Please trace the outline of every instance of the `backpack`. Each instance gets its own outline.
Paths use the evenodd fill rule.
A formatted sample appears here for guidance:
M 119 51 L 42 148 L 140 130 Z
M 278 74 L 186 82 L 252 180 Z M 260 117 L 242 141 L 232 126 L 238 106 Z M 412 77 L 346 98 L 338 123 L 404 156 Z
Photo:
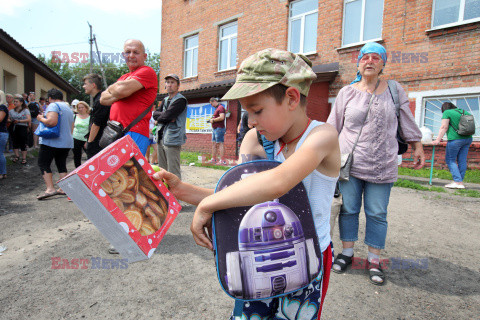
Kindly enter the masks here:
M 458 134 L 464 136 L 470 136 L 474 134 L 475 134 L 475 127 L 474 116 L 469 114 L 465 114 L 465 110 L 460 111 L 459 109 L 455 109 L 461 114 L 460 119 L 458 125 L 458 129 L 456 129 L 450 124 L 450 125 L 454 130 Z
M 40 109 L 38 103 L 34 102 L 28 104 L 28 108 L 30 112 L 31 117 L 32 119 L 37 117 L 40 112 Z
M 387 80 L 389 90 L 393 99 L 395 105 L 396 111 L 397 121 L 398 123 L 396 137 L 398 144 L 398 155 L 402 155 L 404 153 L 408 150 L 408 144 L 401 135 L 401 127 L 399 119 L 400 109 L 400 105 L 398 91 L 397 87 L 395 82 L 391 80 Z
M 301 182 L 286 194 L 279 198 L 252 206 L 231 208 L 214 212 L 212 220 L 213 230 L 213 242 L 218 278 L 223 289 L 227 294 L 236 300 L 236 305 L 241 304 L 245 301 L 262 300 L 285 295 L 307 287 L 322 274 L 322 255 L 305 186 Z M 265 160 L 257 160 L 240 164 L 228 170 L 220 179 L 215 190 L 217 192 L 253 174 L 271 169 L 281 164 L 277 161 Z

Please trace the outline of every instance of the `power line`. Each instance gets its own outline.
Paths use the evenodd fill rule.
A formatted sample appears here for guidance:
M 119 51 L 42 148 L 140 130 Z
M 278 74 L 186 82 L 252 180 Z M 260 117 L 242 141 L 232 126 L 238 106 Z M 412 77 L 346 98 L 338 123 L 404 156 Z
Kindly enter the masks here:
M 66 46 L 80 44 L 84 44 L 87 42 L 77 42 L 75 43 L 70 43 L 62 44 L 50 45 L 34 47 L 30 47 L 26 49 L 33 49 L 44 48 L 53 47 Z

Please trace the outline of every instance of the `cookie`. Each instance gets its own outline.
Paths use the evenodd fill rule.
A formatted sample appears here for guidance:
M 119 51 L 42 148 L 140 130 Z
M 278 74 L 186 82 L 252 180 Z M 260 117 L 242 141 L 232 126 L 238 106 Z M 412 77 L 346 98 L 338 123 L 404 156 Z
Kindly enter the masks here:
M 135 203 L 137 207 L 144 208 L 147 204 L 147 199 L 145 195 L 141 192 L 137 192 L 135 200 Z
M 124 213 L 126 214 L 125 215 L 130 221 L 134 227 L 139 231 L 143 223 L 143 218 L 141 213 L 139 210 L 127 209 Z
M 157 201 L 159 200 L 159 196 L 154 193 L 147 188 L 142 185 L 140 185 L 139 188 L 141 192 L 145 194 L 145 196 L 146 196 L 152 200 Z
M 153 211 L 150 207 L 146 207 L 145 209 L 145 213 L 148 217 L 149 218 L 151 223 L 155 230 L 158 230 L 160 227 L 162 222 L 159 216 L 153 212 Z
M 126 190 L 117 197 L 123 202 L 127 204 L 130 204 L 135 203 L 136 197 L 133 191 L 127 190 Z
M 152 234 L 156 231 L 153 226 L 149 224 L 143 223 L 143 224 L 140 230 L 139 230 L 141 235 L 143 236 L 147 236 Z
M 105 193 L 109 194 L 109 195 L 113 193 L 113 187 L 110 181 L 109 180 L 105 180 L 101 185 L 101 187 L 105 192 Z

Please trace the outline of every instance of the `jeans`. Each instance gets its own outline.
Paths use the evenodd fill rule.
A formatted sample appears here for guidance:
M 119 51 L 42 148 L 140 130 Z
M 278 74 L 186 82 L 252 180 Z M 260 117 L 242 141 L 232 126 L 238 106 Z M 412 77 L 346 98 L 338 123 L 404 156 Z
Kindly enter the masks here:
M 467 167 L 467 156 L 469 147 L 472 142 L 472 137 L 467 139 L 462 139 L 450 140 L 447 142 L 445 160 L 447 164 L 452 177 L 455 182 L 462 182 L 465 176 L 466 171 Z
M 9 135 L 8 132 L 0 132 L 0 175 L 6 174 L 6 159 L 4 155 L 4 153 L 8 139 Z
M 366 217 L 365 244 L 376 249 L 384 249 L 388 224 L 386 218 L 391 189 L 394 183 L 372 183 L 350 176 L 349 181 L 340 181 L 339 187 L 343 198 L 343 203 L 339 217 L 339 224 L 340 238 L 342 241 L 353 242 L 358 240 L 359 215 L 362 203 L 362 194 L 364 201 L 364 209 Z

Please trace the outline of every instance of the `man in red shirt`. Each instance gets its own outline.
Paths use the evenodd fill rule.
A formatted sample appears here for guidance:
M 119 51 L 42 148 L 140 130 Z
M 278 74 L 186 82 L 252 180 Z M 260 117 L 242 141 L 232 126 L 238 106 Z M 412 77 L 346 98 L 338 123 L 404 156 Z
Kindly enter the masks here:
M 226 164 L 226 162 L 223 157 L 224 157 L 224 146 L 225 124 L 224 122 L 225 118 L 225 110 L 224 106 L 218 103 L 218 99 L 212 97 L 210 100 L 210 104 L 216 109 L 210 121 L 212 125 L 212 156 L 211 163 L 217 163 L 216 157 L 219 152 L 219 164 Z
M 111 106 L 110 113 L 110 120 L 121 122 L 124 128 L 136 119 L 139 115 L 153 104 L 158 91 L 158 79 L 156 73 L 152 68 L 145 65 L 145 61 L 147 56 L 143 43 L 138 40 L 132 39 L 125 42 L 123 55 L 130 72 L 121 76 L 117 82 L 111 85 L 101 94 L 100 103 L 106 106 Z M 148 112 L 136 125 L 132 127 L 128 133 L 136 143 L 144 156 L 149 145 L 149 121 L 152 113 Z

